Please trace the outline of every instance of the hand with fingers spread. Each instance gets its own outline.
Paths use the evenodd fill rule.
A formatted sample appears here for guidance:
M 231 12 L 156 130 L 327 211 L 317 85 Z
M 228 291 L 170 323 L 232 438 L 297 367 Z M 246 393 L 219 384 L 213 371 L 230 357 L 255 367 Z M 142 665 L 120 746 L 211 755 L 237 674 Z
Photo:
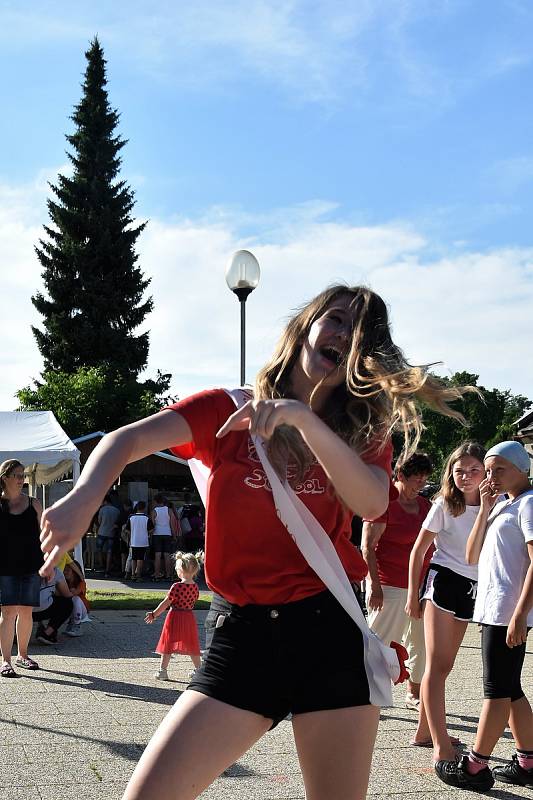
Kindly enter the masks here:
M 217 433 L 217 438 L 222 438 L 233 431 L 239 431 L 248 429 L 251 435 L 257 435 L 267 440 L 272 436 L 276 428 L 281 425 L 290 425 L 302 431 L 307 421 L 314 416 L 310 408 L 299 400 L 285 399 L 274 399 L 270 400 L 251 400 L 231 415 Z

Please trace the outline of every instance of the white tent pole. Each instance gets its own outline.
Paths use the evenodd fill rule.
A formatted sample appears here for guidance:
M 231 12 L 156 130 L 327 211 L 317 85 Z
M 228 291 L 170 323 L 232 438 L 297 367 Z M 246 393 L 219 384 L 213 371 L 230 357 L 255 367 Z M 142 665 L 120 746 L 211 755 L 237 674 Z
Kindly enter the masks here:
M 81 541 L 76 544 L 74 551 L 74 557 L 76 561 L 80 564 L 82 571 L 84 574 L 83 553 L 82 543 Z M 72 482 L 74 486 L 79 479 L 80 475 L 80 465 L 79 461 L 73 460 Z

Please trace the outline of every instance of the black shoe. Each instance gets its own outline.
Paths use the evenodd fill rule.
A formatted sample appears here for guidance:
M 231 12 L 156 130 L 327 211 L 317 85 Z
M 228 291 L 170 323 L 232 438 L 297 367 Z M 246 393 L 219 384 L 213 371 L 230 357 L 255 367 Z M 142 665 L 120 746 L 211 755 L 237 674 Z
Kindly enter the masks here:
M 434 767 L 437 775 L 445 784 L 458 788 L 467 789 L 479 792 L 485 792 L 491 789 L 494 784 L 494 778 L 490 769 L 487 767 L 483 769 L 475 775 L 468 772 L 467 768 L 468 756 L 463 756 L 459 762 L 442 760 L 435 762 Z
M 45 633 L 44 627 L 43 630 L 39 632 L 36 638 L 39 642 L 47 645 L 51 645 L 57 643 L 57 634 L 55 631 L 49 635 Z
M 510 784 L 533 787 L 533 769 L 525 769 L 519 765 L 517 754 L 514 753 L 511 761 L 503 766 L 496 767 L 491 771 L 496 780 Z

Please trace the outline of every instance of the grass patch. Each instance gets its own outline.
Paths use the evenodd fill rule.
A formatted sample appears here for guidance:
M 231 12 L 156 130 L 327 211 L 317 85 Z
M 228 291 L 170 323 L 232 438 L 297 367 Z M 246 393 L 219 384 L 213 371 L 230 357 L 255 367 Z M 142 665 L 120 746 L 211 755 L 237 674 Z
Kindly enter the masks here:
M 166 591 L 162 590 L 134 590 L 130 591 L 89 589 L 87 595 L 93 610 L 103 610 L 107 609 L 116 610 L 153 610 L 161 601 L 166 596 Z M 206 592 L 202 592 L 195 605 L 195 610 L 208 610 L 211 599 L 211 594 Z

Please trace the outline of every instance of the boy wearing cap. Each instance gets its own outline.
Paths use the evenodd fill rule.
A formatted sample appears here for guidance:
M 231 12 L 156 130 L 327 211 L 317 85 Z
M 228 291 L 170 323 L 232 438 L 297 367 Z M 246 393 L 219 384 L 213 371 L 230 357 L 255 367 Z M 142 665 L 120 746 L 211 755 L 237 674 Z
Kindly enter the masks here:
M 533 623 L 533 491 L 528 477 L 530 462 L 528 454 L 519 442 L 507 441 L 490 448 L 485 457 L 486 478 L 480 485 L 480 511 L 468 540 L 465 556 L 470 564 L 479 563 L 478 586 L 473 620 L 482 625 L 483 682 L 485 698 L 479 722 L 474 748 L 458 762 L 439 762 L 438 776 L 448 785 L 485 792 L 492 787 L 495 779 L 506 783 L 533 787 L 533 716 L 531 707 L 521 687 L 521 672 L 525 655 L 527 634 Z M 489 770 L 488 763 L 492 752 L 508 723 L 516 743 L 516 752 L 508 764 Z M 508 499 L 496 501 L 504 493 Z

